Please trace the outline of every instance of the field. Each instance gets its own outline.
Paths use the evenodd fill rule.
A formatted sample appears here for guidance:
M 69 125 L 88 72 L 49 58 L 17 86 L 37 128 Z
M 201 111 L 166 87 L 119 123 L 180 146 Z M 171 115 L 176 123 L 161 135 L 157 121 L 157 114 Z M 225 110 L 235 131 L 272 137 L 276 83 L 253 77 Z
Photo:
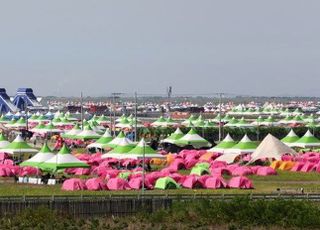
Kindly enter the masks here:
M 160 194 L 188 194 L 192 195 L 199 194 L 248 194 L 252 193 L 259 194 L 276 193 L 278 188 L 279 188 L 281 192 L 288 193 L 300 193 L 302 187 L 305 193 L 320 193 L 320 173 L 310 173 L 294 172 L 278 171 L 278 175 L 265 177 L 257 176 L 247 176 L 253 181 L 254 189 L 249 190 L 231 189 L 219 189 L 215 190 L 201 189 L 195 189 L 159 190 L 155 190 L 145 191 L 145 194 L 155 195 Z M 25 195 L 30 196 L 40 196 L 63 195 L 136 195 L 141 194 L 141 191 L 78 191 L 70 192 L 61 190 L 61 185 L 50 186 L 46 185 L 13 184 L 2 183 L 4 184 L 0 184 L 0 196 L 21 196 Z M 186 174 L 186 171 L 180 172 Z

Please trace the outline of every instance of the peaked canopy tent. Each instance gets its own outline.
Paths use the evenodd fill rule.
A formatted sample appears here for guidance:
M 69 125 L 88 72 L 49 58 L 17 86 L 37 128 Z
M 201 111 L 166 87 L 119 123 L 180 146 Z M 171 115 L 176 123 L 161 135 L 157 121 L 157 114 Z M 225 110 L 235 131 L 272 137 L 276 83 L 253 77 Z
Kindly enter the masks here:
M 107 129 L 102 137 L 99 138 L 96 142 L 92 143 L 87 146 L 87 149 L 93 148 L 100 149 L 104 149 L 106 147 L 106 143 L 107 144 L 113 140 L 113 138 L 110 133 L 108 129 Z
M 197 120 L 195 116 L 194 118 L 194 115 L 191 115 L 190 117 L 181 123 L 181 125 L 188 127 L 190 127 L 190 125 L 191 123 L 193 127 L 193 123 Z
M 30 130 L 30 131 L 36 133 L 40 133 L 40 134 L 44 133 L 43 129 L 44 130 L 46 126 L 41 122 L 39 123 L 37 123 L 39 124 Z
M 123 143 L 123 140 L 126 139 L 126 143 L 127 142 L 131 144 L 133 144 L 133 142 L 127 138 L 126 137 L 123 131 L 121 131 L 117 136 L 117 137 L 113 139 L 113 140 L 106 144 L 106 147 L 112 148 L 116 148 L 120 143 Z
M 237 142 L 233 140 L 233 139 L 228 133 L 227 135 L 219 144 L 208 150 L 209 152 L 213 152 L 224 153 L 226 150 L 231 148 L 237 144 Z
M 102 136 L 93 130 L 92 129 L 90 125 L 86 125 L 88 126 L 85 126 L 83 131 L 82 131 L 78 134 L 76 136 L 77 139 L 86 140 L 98 139 Z
M 29 153 L 36 153 L 39 151 L 35 149 L 34 149 L 29 145 L 25 142 L 21 136 L 22 135 L 18 135 L 13 142 L 8 145 L 4 148 L 0 149 L 3 153 L 4 152 L 11 154 Z
M 257 160 L 266 158 L 269 159 L 281 160 L 281 157 L 285 154 L 296 155 L 296 152 L 288 146 L 270 134 L 268 134 L 263 140 L 254 152 L 252 153 L 251 157 L 252 157 L 250 162 L 253 162 Z
M 292 129 L 291 129 L 287 136 L 280 140 L 284 143 L 290 147 L 294 146 L 293 145 L 293 143 L 294 143 L 300 139 Z
M 0 133 L 0 148 L 4 148 L 8 146 L 10 144 L 9 140 L 8 142 L 7 139 L 4 137 L 3 133 Z
M 20 117 L 19 120 L 18 120 L 12 124 L 13 123 L 9 123 L 5 125 L 8 128 L 25 129 L 27 128 L 27 124 L 26 120 L 22 117 Z
M 305 135 L 295 142 L 293 143 L 292 144 L 293 147 L 310 148 L 316 147 L 320 147 L 320 140 L 318 139 L 308 130 L 305 134 Z
M 114 149 L 107 153 L 102 156 L 102 158 L 117 158 L 117 156 L 130 152 L 135 146 L 135 145 L 126 138 L 123 138 Z
M 48 146 L 46 142 L 41 149 L 36 155 L 29 159 L 21 163 L 20 166 L 26 166 L 39 167 L 40 164 L 50 159 L 56 155 L 52 152 L 52 151 Z
M 63 134 L 62 135 L 63 138 L 75 139 L 77 136 L 77 135 L 81 133 L 82 131 L 78 124 L 76 124 L 72 129 L 67 132 Z
M 197 148 L 211 147 L 212 144 L 210 143 L 199 135 L 196 132 L 192 127 L 191 129 L 188 133 L 178 140 L 173 143 L 177 145 L 184 147 L 182 146 L 192 145 L 194 148 L 199 149 Z
M 148 145 L 146 143 L 143 138 L 141 140 L 136 147 L 135 147 L 128 152 L 120 153 L 114 153 L 112 152 L 117 152 L 117 148 L 112 151 L 106 154 L 102 157 L 109 157 L 121 159 L 141 159 L 146 158 L 144 159 L 157 158 L 164 158 L 166 157 L 158 153 Z
M 250 153 L 254 152 L 258 145 L 257 144 L 257 143 L 249 139 L 249 138 L 246 134 L 241 140 L 238 144 L 234 145 L 233 147 L 226 150 L 227 153 Z
M 40 164 L 39 163 L 39 168 L 40 168 L 45 171 L 56 171 L 60 169 L 73 168 L 87 168 L 91 167 L 87 164 L 83 162 L 71 154 L 70 150 L 65 146 L 67 145 L 63 145 L 63 146 L 59 152 L 51 158 Z
M 161 116 L 157 119 L 157 120 L 152 123 L 151 122 L 151 126 L 155 127 L 164 126 L 165 126 L 166 123 L 166 119 Z
M 170 136 L 160 142 L 165 143 L 175 144 L 173 143 L 178 140 L 184 136 L 184 133 L 179 129 L 181 128 L 177 128 L 175 132 L 170 135 Z
M 61 133 L 64 131 L 60 129 L 55 127 L 51 121 L 50 123 L 49 123 L 46 125 L 45 126 L 42 130 L 42 132 L 47 134 L 52 133 Z

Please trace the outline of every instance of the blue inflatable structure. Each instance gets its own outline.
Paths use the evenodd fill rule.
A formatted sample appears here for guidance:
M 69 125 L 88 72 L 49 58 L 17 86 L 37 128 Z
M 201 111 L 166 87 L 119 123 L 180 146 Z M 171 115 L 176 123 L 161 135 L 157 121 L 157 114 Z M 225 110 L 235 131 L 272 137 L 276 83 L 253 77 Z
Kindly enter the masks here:
M 10 98 L 7 94 L 5 89 L 4 88 L 0 88 L 0 114 L 6 113 L 9 112 L 17 112 L 18 110 L 18 108 L 11 102 Z
M 19 88 L 13 100 L 13 104 L 19 109 L 22 111 L 23 111 L 28 107 L 42 107 L 42 105 L 38 102 L 36 97 L 34 94 L 32 89 L 30 88 Z

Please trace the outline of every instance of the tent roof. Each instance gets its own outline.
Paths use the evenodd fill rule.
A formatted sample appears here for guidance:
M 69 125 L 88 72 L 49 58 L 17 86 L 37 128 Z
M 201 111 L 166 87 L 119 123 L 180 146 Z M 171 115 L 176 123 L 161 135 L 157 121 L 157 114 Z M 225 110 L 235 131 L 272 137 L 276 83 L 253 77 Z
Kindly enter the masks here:
M 254 152 L 252 153 L 251 158 L 252 156 L 251 162 L 253 162 L 259 159 L 268 158 L 270 159 L 273 158 L 277 160 L 281 160 L 282 155 L 287 154 L 296 155 L 296 152 L 288 146 L 270 134 L 268 134 L 263 140 Z

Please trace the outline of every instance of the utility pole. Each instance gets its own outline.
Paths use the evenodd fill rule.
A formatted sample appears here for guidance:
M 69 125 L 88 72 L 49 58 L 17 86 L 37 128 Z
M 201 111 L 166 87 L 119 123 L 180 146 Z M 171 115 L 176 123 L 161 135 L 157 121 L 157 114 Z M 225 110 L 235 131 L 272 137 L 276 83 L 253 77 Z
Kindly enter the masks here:
M 171 103 L 172 90 L 172 86 L 170 86 L 167 88 L 167 92 L 168 106 L 168 117 L 171 117 L 171 107 L 170 109 Z
M 134 118 L 135 120 L 134 125 L 135 123 L 134 131 L 135 129 L 134 134 L 134 141 L 137 142 L 137 105 L 138 107 L 137 102 L 138 104 L 137 99 L 137 92 L 135 92 L 135 114 Z
M 113 103 L 113 124 L 112 122 L 113 130 L 113 135 L 115 138 L 116 134 L 115 130 L 116 118 L 116 107 L 115 109 L 116 105 L 116 99 L 119 98 L 119 95 L 120 97 L 121 93 L 112 93 Z
M 222 137 L 222 127 L 221 125 L 222 121 L 221 117 L 222 107 L 222 99 L 223 93 L 219 93 L 219 142 L 221 141 Z
M 83 94 L 82 91 L 80 96 L 81 96 L 80 104 L 81 118 L 81 129 L 82 131 L 84 127 L 83 126 L 84 124 L 83 119 L 84 121 L 83 107 Z

